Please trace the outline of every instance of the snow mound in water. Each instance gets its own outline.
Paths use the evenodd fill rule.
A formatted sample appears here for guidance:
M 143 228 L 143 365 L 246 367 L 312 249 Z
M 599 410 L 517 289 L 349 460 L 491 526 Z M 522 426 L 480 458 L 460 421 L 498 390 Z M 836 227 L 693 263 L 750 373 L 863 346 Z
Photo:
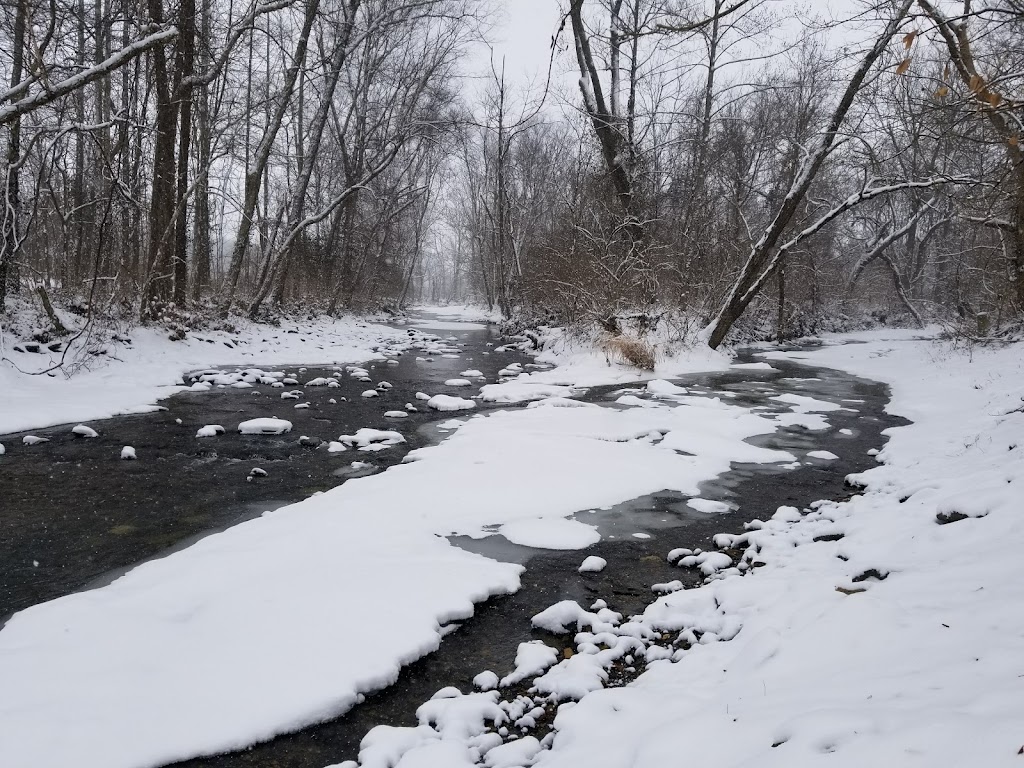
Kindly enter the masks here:
M 440 394 L 429 398 L 427 402 L 428 407 L 440 411 L 453 411 L 473 409 L 476 405 L 475 401 L 457 397 Z
M 198 430 L 196 434 L 196 438 L 203 438 L 214 437 L 224 433 L 225 431 L 224 427 L 215 423 L 214 425 L 205 425 Z
M 688 394 L 688 390 L 663 379 L 655 379 L 647 383 L 646 388 L 649 393 L 655 396 L 676 395 L 683 395 Z
M 449 379 L 444 382 L 445 386 L 454 387 L 464 387 L 471 386 L 472 382 L 467 379 L 463 378 L 452 378 L 454 379 Z
M 406 442 L 403 436 L 399 432 L 387 430 L 379 430 L 371 428 L 361 428 L 353 435 L 341 435 L 338 440 L 343 444 L 356 447 L 360 450 L 376 451 L 381 450 L 390 446 Z
M 575 520 L 569 519 L 534 518 L 511 522 L 501 526 L 499 532 L 507 539 L 513 543 L 535 548 L 562 550 L 581 549 L 600 541 L 601 537 L 595 528 Z
M 289 421 L 276 418 L 270 417 L 268 418 L 260 418 L 249 420 L 242 422 L 238 425 L 238 431 L 243 434 L 272 435 L 282 434 L 291 431 L 293 425 Z
M 507 687 L 523 680 L 537 675 L 555 663 L 558 659 L 559 654 L 557 649 L 549 646 L 539 640 L 535 640 L 519 644 L 516 655 L 514 671 L 500 681 L 500 687 Z
M 566 398 L 576 394 L 572 387 L 566 386 L 538 383 L 530 380 L 522 381 L 516 381 L 486 385 L 481 388 L 481 395 L 482 399 L 489 402 L 504 403 L 515 403 L 554 397 Z
M 98 437 L 98 433 L 92 428 L 83 424 L 79 424 L 72 428 L 72 433 L 78 437 L 87 438 L 94 438 Z
M 826 450 L 814 450 L 807 453 L 807 457 L 820 460 L 832 461 L 840 458 L 835 454 Z
M 607 561 L 601 557 L 592 555 L 586 558 L 577 569 L 579 573 L 595 573 L 603 571 L 607 565 Z

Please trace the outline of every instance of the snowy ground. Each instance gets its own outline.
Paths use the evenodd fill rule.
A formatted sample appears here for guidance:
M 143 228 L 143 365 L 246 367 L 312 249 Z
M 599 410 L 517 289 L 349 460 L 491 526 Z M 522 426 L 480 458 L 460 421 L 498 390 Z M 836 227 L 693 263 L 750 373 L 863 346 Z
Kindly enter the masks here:
M 312 323 L 282 322 L 280 327 L 241 323 L 238 332 L 212 331 L 189 332 L 184 340 L 170 341 L 167 330 L 154 328 L 135 328 L 130 335 L 106 342 L 93 350 L 100 354 L 87 354 L 74 344 L 68 352 L 17 352 L 12 338 L 2 340 L 8 362 L 0 361 L 0 434 L 151 410 L 158 399 L 168 397 L 184 384 L 183 374 L 205 368 L 233 365 L 333 364 L 362 361 L 378 357 L 375 348 L 405 336 L 402 331 L 353 318 L 336 319 L 324 317 Z M 43 375 L 27 375 L 46 370 L 62 360 L 77 370 L 69 378 L 59 369 Z
M 421 708 L 419 728 L 376 728 L 364 742 L 361 765 L 406 768 L 442 766 L 611 766 L 673 764 L 682 755 L 696 764 L 984 765 L 1017 764 L 1024 704 L 1024 618 L 1020 613 L 1024 589 L 1017 543 L 1022 533 L 1017 484 L 1024 482 L 1024 425 L 1019 384 L 1024 366 L 1016 349 L 966 355 L 903 334 L 873 335 L 804 355 L 812 364 L 839 368 L 893 384 L 892 410 L 916 422 L 894 432 L 877 468 L 859 478 L 866 492 L 845 503 L 823 502 L 810 512 L 786 508 L 739 539 L 720 539 L 721 552 L 665 552 L 672 559 L 709 577 L 699 589 L 679 591 L 676 583 L 651 586 L 664 595 L 641 617 L 621 617 L 601 605 L 557 604 L 534 621 L 548 632 L 569 632 L 570 659 L 528 646 L 504 669 L 479 677 L 479 692 L 445 690 Z M 597 534 L 571 514 L 666 489 L 692 494 L 735 461 L 785 463 L 794 457 L 744 442 L 789 422 L 655 380 L 646 385 L 647 400 L 625 395 L 614 410 L 571 399 L 580 386 L 626 375 L 590 354 L 548 372 L 511 371 L 482 389 L 499 401 L 537 400 L 525 409 L 472 415 L 443 444 L 410 453 L 408 463 L 276 511 L 137 568 L 107 587 L 38 605 L 16 615 L 0 633 L 0 765 L 136 768 L 245 745 L 343 711 L 367 692 L 394 680 L 401 665 L 437 647 L 449 621 L 470 615 L 474 600 L 517 588 L 520 569 L 454 548 L 445 536 L 503 533 L 513 542 L 563 548 L 585 548 Z M 782 415 L 814 422 L 834 405 L 802 399 Z M 531 695 L 504 700 L 494 678 L 533 680 Z M 630 687 L 601 689 L 614 670 L 639 668 L 648 670 Z M 722 368 L 728 359 L 712 354 L 672 364 L 680 369 Z M 529 733 L 546 709 L 558 711 L 553 736 Z

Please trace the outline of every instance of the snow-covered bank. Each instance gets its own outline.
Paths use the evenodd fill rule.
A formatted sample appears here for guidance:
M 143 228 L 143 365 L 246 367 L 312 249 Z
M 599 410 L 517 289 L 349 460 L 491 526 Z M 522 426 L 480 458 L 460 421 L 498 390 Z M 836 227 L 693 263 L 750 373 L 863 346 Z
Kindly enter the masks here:
M 453 304 L 447 305 L 438 305 L 422 304 L 409 307 L 408 311 L 414 318 L 417 314 L 424 313 L 435 316 L 439 319 L 446 321 L 454 321 L 478 323 L 485 323 L 489 322 L 496 323 L 502 321 L 502 316 L 499 310 L 495 309 L 489 310 L 482 306 Z
M 545 371 L 508 372 L 520 381 L 535 385 L 590 387 L 657 379 L 670 379 L 691 373 L 727 370 L 731 365 L 732 357 L 726 352 L 713 350 L 703 344 L 691 345 L 661 345 L 654 370 L 645 371 L 617 360 L 615 356 L 602 348 L 598 339 L 575 337 L 558 328 L 543 329 L 543 348 L 536 356 L 536 364 L 556 366 Z M 486 400 L 504 401 L 500 387 L 494 387 L 483 393 Z M 509 386 L 507 391 L 514 391 L 527 385 L 517 383 Z
M 632 687 L 599 691 L 558 715 L 553 749 L 537 763 L 545 768 L 672 764 L 683 754 L 692 765 L 824 765 L 1017 766 L 1024 738 L 1024 566 L 1019 550 L 1024 528 L 1020 501 L 1024 478 L 1024 418 L 1021 399 L 1024 364 L 1020 349 L 953 351 L 943 344 L 911 340 L 912 334 L 879 332 L 854 335 L 862 344 L 831 346 L 813 353 L 767 354 L 838 368 L 892 385 L 891 411 L 914 420 L 911 426 L 893 429 L 879 466 L 856 478 L 866 490 L 846 503 L 825 502 L 804 515 L 784 507 L 769 524 L 752 528 L 745 540 L 721 541 L 747 551 L 748 561 L 765 563 L 746 578 L 735 571 L 700 588 L 665 596 L 649 609 L 642 623 L 669 636 L 697 632 L 698 645 L 678 653 L 678 662 L 658 661 Z M 732 622 L 735 639 L 720 643 L 722 626 Z
M 15 615 L 0 633 L 0 765 L 68 765 L 134 768 L 239 747 L 343 711 L 364 693 L 393 681 L 401 665 L 437 647 L 447 622 L 471 614 L 473 602 L 518 587 L 519 566 L 499 563 L 450 546 L 444 535 L 484 536 L 501 529 L 510 539 L 556 546 L 585 546 L 597 537 L 591 526 L 565 518 L 580 510 L 614 504 L 668 488 L 695 495 L 699 483 L 728 470 L 731 462 L 788 462 L 792 455 L 749 445 L 744 438 L 773 432 L 781 424 L 775 417 L 664 385 L 656 407 L 613 409 L 586 404 L 568 409 L 564 398 L 540 401 L 537 407 L 472 416 L 446 443 L 411 453 L 409 462 L 213 535 L 182 551 L 138 567 L 106 587 L 41 604 Z
M 69 378 L 59 369 L 48 374 L 30 375 L 60 364 L 63 353 L 45 350 L 39 353 L 13 351 L 12 339 L 5 339 L 6 356 L 13 362 L 0 361 L 0 434 L 151 410 L 155 402 L 178 391 L 185 373 L 209 367 L 233 365 L 333 364 L 362 361 L 378 357 L 374 348 L 404 337 L 404 332 L 353 318 L 322 318 L 314 322 L 299 323 L 287 322 L 278 327 L 246 323 L 234 333 L 223 331 L 190 331 L 183 340 L 171 341 L 165 328 L 136 328 L 129 337 L 119 337 L 98 347 L 92 355 L 73 345 L 64 359 L 81 361 L 75 374 Z

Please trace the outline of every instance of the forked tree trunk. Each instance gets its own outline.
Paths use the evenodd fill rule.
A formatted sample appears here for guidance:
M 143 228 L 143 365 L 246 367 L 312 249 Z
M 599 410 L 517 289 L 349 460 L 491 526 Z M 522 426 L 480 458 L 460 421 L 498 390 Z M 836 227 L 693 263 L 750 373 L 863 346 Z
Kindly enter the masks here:
M 709 346 L 716 348 L 724 341 L 729 331 L 759 292 L 765 280 L 777 268 L 781 255 L 776 250 L 779 240 L 797 212 L 834 144 L 847 115 L 873 66 L 882 55 L 907 15 L 915 0 L 901 0 L 899 6 L 881 34 L 859 64 L 832 114 L 823 136 L 804 160 L 795 180 L 765 231 L 752 247 L 747 260 L 716 317 L 705 331 Z

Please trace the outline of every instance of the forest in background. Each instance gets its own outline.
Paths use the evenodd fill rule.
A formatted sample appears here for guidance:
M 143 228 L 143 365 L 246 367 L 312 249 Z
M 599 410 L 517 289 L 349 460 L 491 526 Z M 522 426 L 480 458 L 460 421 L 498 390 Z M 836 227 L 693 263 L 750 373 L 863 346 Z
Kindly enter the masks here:
M 111 316 L 174 327 L 280 317 L 281 313 L 398 310 L 413 301 L 477 301 L 528 321 L 596 325 L 611 334 L 643 334 L 668 321 L 718 347 L 740 325 L 756 336 L 782 338 L 862 321 L 942 322 L 976 338 L 1019 332 L 1024 304 L 1024 1 L 871 0 L 842 20 L 818 19 L 773 0 L 562 0 L 547 76 L 529 88 L 508 86 L 499 60 L 481 82 L 464 64 L 488 36 L 498 4 L 480 0 L 3 0 L 0 22 L 0 142 L 6 157 L 0 244 L 0 307 L 31 303 L 51 319 L 47 337 L 64 331 L 54 304 L 84 317 Z

